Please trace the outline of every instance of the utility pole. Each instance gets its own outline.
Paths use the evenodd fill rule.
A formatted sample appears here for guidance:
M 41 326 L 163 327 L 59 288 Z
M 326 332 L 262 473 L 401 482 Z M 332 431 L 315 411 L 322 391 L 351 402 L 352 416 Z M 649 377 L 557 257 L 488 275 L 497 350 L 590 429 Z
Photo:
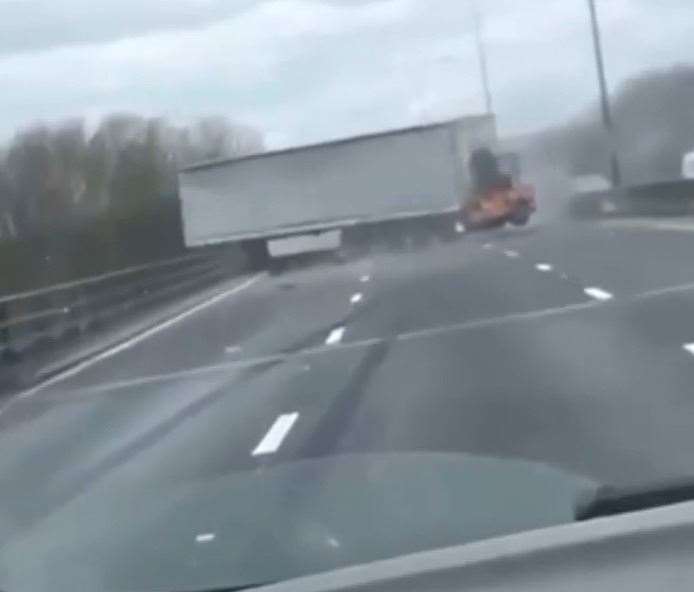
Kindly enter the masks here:
M 603 124 L 608 137 L 610 153 L 611 179 L 614 188 L 619 187 L 622 183 L 621 169 L 618 154 L 616 136 L 612 117 L 606 78 L 602 48 L 598 18 L 595 0 L 587 0 L 589 6 L 597 72 L 600 91 L 602 116 Z
M 484 96 L 486 113 L 488 115 L 493 113 L 493 105 L 488 70 L 486 49 L 482 35 L 482 23 L 480 14 L 476 4 L 473 4 L 473 12 L 475 27 L 475 34 L 480 73 Z

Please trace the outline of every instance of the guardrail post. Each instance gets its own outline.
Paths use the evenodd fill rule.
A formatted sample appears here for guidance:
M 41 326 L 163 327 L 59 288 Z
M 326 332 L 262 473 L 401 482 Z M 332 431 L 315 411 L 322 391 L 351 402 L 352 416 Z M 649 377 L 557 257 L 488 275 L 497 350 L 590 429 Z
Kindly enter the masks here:
M 5 360 L 11 362 L 15 361 L 20 354 L 16 347 L 16 341 L 12 325 L 14 318 L 14 313 L 13 308 L 10 302 L 0 302 L 0 360 Z
M 0 344 L 2 351 L 3 356 L 5 356 L 9 349 L 9 332 L 8 321 L 9 323 L 8 305 L 5 303 L 0 303 Z

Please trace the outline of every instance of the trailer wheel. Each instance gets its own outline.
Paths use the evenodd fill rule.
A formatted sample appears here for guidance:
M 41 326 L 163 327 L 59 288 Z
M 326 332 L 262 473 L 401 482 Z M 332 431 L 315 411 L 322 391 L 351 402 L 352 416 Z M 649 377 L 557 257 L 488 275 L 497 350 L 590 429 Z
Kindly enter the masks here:
M 248 261 L 249 268 L 253 271 L 261 271 L 268 268 L 271 260 L 266 240 L 261 239 L 248 241 L 243 244 L 242 249 Z
M 285 256 L 280 258 L 269 258 L 266 267 L 271 275 L 279 275 L 283 273 L 288 270 L 290 264 L 289 260 Z

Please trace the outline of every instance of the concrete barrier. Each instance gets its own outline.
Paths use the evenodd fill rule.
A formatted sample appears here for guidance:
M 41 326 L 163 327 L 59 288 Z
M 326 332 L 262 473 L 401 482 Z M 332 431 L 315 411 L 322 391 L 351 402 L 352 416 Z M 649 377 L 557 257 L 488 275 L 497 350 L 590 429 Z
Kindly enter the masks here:
M 672 181 L 667 181 L 628 186 L 617 189 L 613 189 L 580 193 L 572 196 L 569 202 L 569 211 L 572 216 L 578 218 L 661 216 L 673 217 L 694 215 L 694 179 L 681 179 Z

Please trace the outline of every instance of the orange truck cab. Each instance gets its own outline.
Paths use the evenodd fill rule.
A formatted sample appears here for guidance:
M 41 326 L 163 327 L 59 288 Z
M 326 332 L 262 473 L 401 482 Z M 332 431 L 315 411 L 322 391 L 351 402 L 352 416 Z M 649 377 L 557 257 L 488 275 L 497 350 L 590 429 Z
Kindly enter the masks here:
M 472 175 L 477 179 L 477 194 L 463 205 L 461 211 L 462 221 L 467 230 L 476 230 L 501 227 L 508 223 L 517 226 L 523 226 L 527 224 L 531 216 L 536 210 L 536 192 L 532 185 L 513 182 L 519 175 L 519 162 L 516 154 L 505 155 L 501 158 L 494 157 L 489 150 L 480 150 L 471 160 Z

